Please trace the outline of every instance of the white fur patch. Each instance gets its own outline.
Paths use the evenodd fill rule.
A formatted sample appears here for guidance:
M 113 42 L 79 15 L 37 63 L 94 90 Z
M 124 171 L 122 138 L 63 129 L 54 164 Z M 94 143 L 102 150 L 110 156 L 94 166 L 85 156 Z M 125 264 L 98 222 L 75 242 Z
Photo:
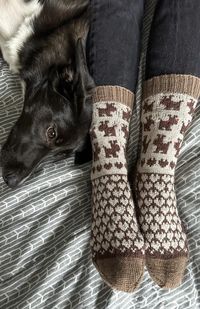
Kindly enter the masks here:
M 22 0 L 0 0 L 0 45 L 4 59 L 8 62 L 12 71 L 16 72 L 20 69 L 19 56 L 19 52 L 21 48 L 33 32 L 33 28 L 32 23 L 35 17 L 39 15 L 42 9 L 42 5 L 36 0 L 33 0 L 27 3 Z

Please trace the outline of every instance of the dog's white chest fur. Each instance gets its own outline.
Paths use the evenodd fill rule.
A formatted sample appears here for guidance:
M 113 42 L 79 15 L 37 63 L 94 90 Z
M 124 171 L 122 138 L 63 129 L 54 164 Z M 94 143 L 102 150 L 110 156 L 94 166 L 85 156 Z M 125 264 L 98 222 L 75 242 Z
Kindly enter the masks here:
M 12 71 L 16 72 L 20 69 L 19 60 L 19 52 L 25 41 L 30 37 L 33 32 L 33 27 L 32 23 L 35 17 L 39 15 L 42 9 L 42 5 L 36 0 L 31 1 L 26 3 L 22 0 L 0 0 L 0 47 L 4 58 L 8 63 Z

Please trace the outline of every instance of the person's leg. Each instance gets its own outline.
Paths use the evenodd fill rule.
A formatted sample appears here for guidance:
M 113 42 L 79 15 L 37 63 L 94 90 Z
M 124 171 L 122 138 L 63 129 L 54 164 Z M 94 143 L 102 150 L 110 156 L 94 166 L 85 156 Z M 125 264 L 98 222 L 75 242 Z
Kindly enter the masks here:
M 93 19 L 89 39 L 89 64 L 92 75 L 97 86 L 93 96 L 93 119 L 90 133 L 93 150 L 92 179 L 92 237 L 91 241 L 93 262 L 103 279 L 113 288 L 129 292 L 134 291 L 142 277 L 144 269 L 144 245 L 143 238 L 139 230 L 135 214 L 134 205 L 127 177 L 126 148 L 129 131 L 129 126 L 137 80 L 141 31 L 143 11 L 143 0 L 92 0 L 91 3 Z
M 178 214 L 176 197 L 174 185 L 174 177 L 177 161 L 185 133 L 191 122 L 200 93 L 200 34 L 199 30 L 200 24 L 200 0 L 160 0 L 158 2 L 152 26 L 147 57 L 146 80 L 144 86 L 141 121 L 142 125 L 142 147 L 137 170 L 137 198 L 139 209 L 139 219 L 145 242 L 146 258 L 146 264 L 149 272 L 155 282 L 161 287 L 170 288 L 176 287 L 181 283 L 186 266 L 188 255 L 187 241 L 185 232 Z

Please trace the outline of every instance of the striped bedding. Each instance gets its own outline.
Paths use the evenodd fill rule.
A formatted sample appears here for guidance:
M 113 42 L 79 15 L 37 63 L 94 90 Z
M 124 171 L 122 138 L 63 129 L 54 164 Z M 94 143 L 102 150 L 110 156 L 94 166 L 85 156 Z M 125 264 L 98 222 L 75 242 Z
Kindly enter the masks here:
M 20 188 L 13 190 L 8 189 L 0 176 L 0 309 L 95 309 L 195 309 L 200 308 L 200 168 L 200 104 L 197 108 L 194 121 L 187 135 L 181 152 L 176 175 L 176 183 L 179 213 L 187 228 L 190 252 L 190 260 L 185 277 L 184 283 L 176 290 L 162 290 L 156 286 L 145 271 L 144 279 L 138 291 L 131 295 L 120 292 L 113 291 L 104 284 L 91 262 L 89 242 L 91 221 L 90 186 L 90 164 L 75 167 L 73 156 L 69 159 L 50 156 L 43 161 L 28 181 Z M 22 107 L 22 93 L 18 77 L 10 73 L 9 69 L 2 59 L 0 59 L 0 145 L 4 142 L 9 131 L 19 114 Z M 139 123 L 141 96 L 141 81 L 143 77 L 146 47 L 149 27 L 154 8 L 155 0 L 148 0 L 144 28 L 144 41 L 141 61 L 140 80 L 137 95 L 137 100 L 132 118 L 130 139 L 128 151 L 129 165 L 130 169 L 135 165 L 137 156 L 139 137 Z

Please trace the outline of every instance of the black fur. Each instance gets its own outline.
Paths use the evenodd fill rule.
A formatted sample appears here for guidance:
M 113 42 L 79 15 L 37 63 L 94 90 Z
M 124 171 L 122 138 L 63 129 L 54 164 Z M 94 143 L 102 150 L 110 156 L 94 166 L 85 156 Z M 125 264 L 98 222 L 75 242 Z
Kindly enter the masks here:
M 65 149 L 71 151 L 78 149 L 82 144 L 88 132 L 91 120 L 92 105 L 91 102 L 91 96 L 94 85 L 93 81 L 89 74 L 86 63 L 85 48 L 89 20 L 88 7 L 88 1 L 84 0 L 48 0 L 43 1 L 44 7 L 39 17 L 34 20 L 34 33 L 24 45 L 20 52 L 20 65 L 21 63 L 20 75 L 26 84 L 24 107 L 21 115 L 11 131 L 6 142 L 2 148 L 1 159 L 4 180 L 12 188 L 16 187 L 22 180 L 28 176 L 36 165 L 49 151 Z M 47 129 L 53 126 L 56 137 L 51 140 L 47 139 Z

